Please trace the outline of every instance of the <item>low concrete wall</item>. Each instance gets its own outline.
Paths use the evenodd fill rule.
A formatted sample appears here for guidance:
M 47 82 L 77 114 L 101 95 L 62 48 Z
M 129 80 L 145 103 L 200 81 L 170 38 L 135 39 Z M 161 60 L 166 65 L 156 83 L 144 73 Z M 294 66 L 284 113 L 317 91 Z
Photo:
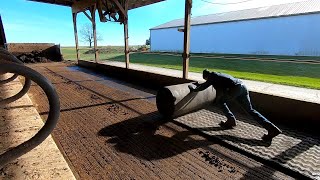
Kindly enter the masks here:
M 38 51 L 42 53 L 43 53 L 44 57 L 52 61 L 63 61 L 60 49 L 60 45 L 56 45 L 52 43 L 8 43 L 7 46 L 8 51 L 14 55 L 17 56 L 24 53 L 30 53 L 33 51 Z
M 318 104 L 292 99 L 265 94 L 254 92 L 250 92 L 252 103 L 255 109 L 256 109 L 276 124 L 284 124 L 288 126 L 300 129 L 306 129 L 311 130 L 319 134 L 318 129 L 320 122 L 320 104 Z M 190 82 L 192 82 L 191 80 L 187 80 L 180 78 L 146 72 L 118 67 L 101 64 L 95 64 L 94 62 L 84 61 L 79 60 L 78 66 L 94 69 L 93 70 L 101 72 L 107 75 L 138 84 L 152 88 L 157 89 L 165 86 Z M 232 104 L 232 109 L 236 107 Z
M 264 114 L 275 122 L 280 122 L 280 123 L 301 128 L 313 129 L 319 133 L 320 133 L 318 128 L 320 124 L 320 104 L 319 104 L 292 99 L 265 94 L 254 92 L 250 92 L 250 94 L 253 104 L 256 109 Z
M 163 75 L 147 72 L 130 69 L 126 69 L 121 67 L 111 66 L 103 64 L 97 64 L 93 62 L 80 60 L 78 64 L 79 66 L 93 69 L 93 70 L 101 72 L 109 76 L 114 77 L 130 82 L 134 82 L 134 84 L 138 84 L 144 86 L 144 87 L 157 88 L 155 89 L 165 86 L 184 83 L 193 82 L 193 81 L 175 77 Z

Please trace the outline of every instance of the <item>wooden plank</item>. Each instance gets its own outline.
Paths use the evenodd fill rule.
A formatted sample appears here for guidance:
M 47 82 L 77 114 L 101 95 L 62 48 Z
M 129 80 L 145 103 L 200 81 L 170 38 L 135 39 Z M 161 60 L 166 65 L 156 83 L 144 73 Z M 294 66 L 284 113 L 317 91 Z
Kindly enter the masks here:
M 95 16 L 96 8 L 96 4 L 94 4 L 90 9 L 92 20 L 93 33 L 94 39 L 94 47 L 95 57 L 95 61 L 97 64 L 99 57 L 97 46 L 97 42 L 96 27 L 96 20 Z
M 185 14 L 184 31 L 184 44 L 183 61 L 183 78 L 186 79 L 188 78 L 189 65 L 189 61 L 190 43 L 190 28 L 191 12 L 192 0 L 185 0 Z
M 76 50 L 77 60 L 79 63 L 80 58 L 79 49 L 78 39 L 77 26 L 77 13 L 72 13 L 73 18 L 74 34 L 75 38 Z
M 1 16 L 0 14 L 0 47 L 1 47 L 5 48 L 6 40 L 4 29 Z
M 128 18 L 125 18 L 124 21 L 124 32 L 125 48 L 125 56 L 126 68 L 129 69 L 129 60 L 130 62 L 129 53 L 129 46 L 128 37 L 129 39 L 128 34 Z M 125 6 L 125 17 L 128 17 L 128 0 L 124 3 L 126 3 Z
M 74 1 L 72 5 L 72 13 L 76 13 L 85 11 L 89 8 L 96 4 L 96 0 L 83 0 L 81 1 Z

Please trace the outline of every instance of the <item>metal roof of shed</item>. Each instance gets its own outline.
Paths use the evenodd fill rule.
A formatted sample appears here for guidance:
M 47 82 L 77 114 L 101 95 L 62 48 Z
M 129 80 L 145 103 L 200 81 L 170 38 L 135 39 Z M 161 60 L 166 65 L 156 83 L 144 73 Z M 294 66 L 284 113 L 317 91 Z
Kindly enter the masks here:
M 293 3 L 283 4 L 257 8 L 241 10 L 221 13 L 207 15 L 194 17 L 191 20 L 191 25 L 198 25 L 207 24 L 220 23 L 236 21 L 241 21 L 257 19 L 270 18 L 299 15 L 305 14 L 316 13 L 320 13 L 320 0 L 309 0 L 307 1 L 297 2 Z M 149 30 L 162 29 L 176 27 L 182 27 L 184 24 L 184 19 L 177 19 L 172 21 L 171 21 L 152 28 Z

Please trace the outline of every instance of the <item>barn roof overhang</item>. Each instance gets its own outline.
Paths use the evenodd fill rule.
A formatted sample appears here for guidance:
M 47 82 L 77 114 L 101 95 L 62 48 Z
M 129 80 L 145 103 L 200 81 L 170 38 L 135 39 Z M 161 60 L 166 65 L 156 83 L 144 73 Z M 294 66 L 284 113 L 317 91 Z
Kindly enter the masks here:
M 81 2 L 96 2 L 96 0 L 61 0 L 28 0 L 31 1 L 45 3 L 59 5 L 72 7 L 73 5 L 73 4 Z M 145 6 L 159 2 L 164 1 L 165 0 L 130 0 L 128 4 L 128 8 L 129 10 Z M 105 0 L 101 0 L 104 1 L 108 3 L 108 1 L 111 5 L 112 1 L 106 0 Z
M 98 63 L 98 52 L 97 48 L 96 27 L 95 12 L 98 11 L 99 17 L 101 22 L 105 22 L 114 20 L 114 22 L 120 22 L 120 24 L 124 24 L 125 53 L 126 68 L 129 69 L 129 57 L 128 34 L 128 10 L 130 10 L 141 7 L 160 2 L 164 1 L 166 0 L 27 0 L 30 1 L 44 3 L 66 6 L 71 7 L 73 19 L 75 40 L 76 46 L 77 58 L 78 62 L 80 58 L 79 51 L 78 39 L 77 26 L 77 14 L 83 12 L 88 18 L 92 23 L 94 40 L 95 62 Z M 188 76 L 189 59 L 190 43 L 190 22 L 191 16 L 192 0 L 185 0 L 185 8 L 184 35 L 184 48 L 182 58 L 183 56 L 183 77 L 185 80 Z M 88 10 L 91 14 L 91 17 L 87 12 Z M 114 16 L 118 13 L 118 17 Z M 109 19 L 105 16 L 109 15 Z

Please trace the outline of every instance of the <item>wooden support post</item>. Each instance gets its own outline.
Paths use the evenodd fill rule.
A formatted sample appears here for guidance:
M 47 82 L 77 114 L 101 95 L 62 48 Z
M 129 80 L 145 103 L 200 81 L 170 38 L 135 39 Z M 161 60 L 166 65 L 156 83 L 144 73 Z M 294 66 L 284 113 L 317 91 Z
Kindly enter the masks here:
M 92 23 L 93 33 L 94 41 L 94 45 L 95 59 L 95 63 L 97 63 L 99 58 L 99 56 L 97 46 L 97 42 L 96 27 L 96 20 L 95 16 L 96 8 L 96 4 L 94 5 L 90 8 Z
M 126 0 L 125 3 L 125 10 L 124 19 L 125 17 L 124 22 L 124 33 L 125 49 L 125 56 L 126 68 L 129 69 L 129 60 L 130 62 L 129 55 L 129 46 L 128 37 L 129 39 L 128 34 L 128 0 Z
M 77 25 L 77 13 L 72 13 L 73 18 L 74 32 L 75 39 L 76 49 L 77 61 L 78 63 L 80 59 L 79 48 L 78 40 Z
M 183 78 L 186 79 L 188 78 L 189 64 L 189 60 L 190 54 L 189 56 L 190 48 L 190 26 L 191 16 L 192 0 L 185 0 L 185 13 L 184 30 L 184 50 L 182 55 L 183 57 Z
M 5 47 L 6 41 L 6 39 L 3 25 L 1 17 L 1 14 L 0 17 L 0 47 L 7 48 Z

